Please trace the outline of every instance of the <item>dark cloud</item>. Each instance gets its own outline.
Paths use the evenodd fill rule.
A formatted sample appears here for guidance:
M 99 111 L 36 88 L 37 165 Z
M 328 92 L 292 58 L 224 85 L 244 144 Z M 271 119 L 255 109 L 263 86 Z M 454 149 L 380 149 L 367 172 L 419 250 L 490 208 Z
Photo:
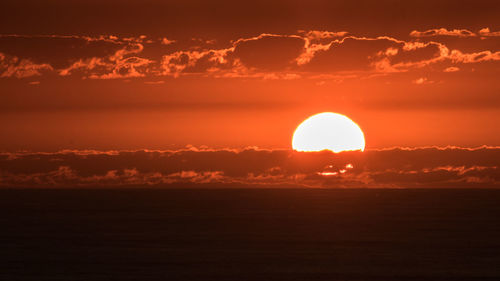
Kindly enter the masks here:
M 68 36 L 46 35 L 47 36 L 2 35 L 0 38 L 0 52 L 9 55 L 31 60 L 36 63 L 46 63 L 57 69 L 62 68 L 66 68 L 76 61 L 88 59 L 95 57 L 105 57 L 113 54 L 120 49 L 129 44 L 128 42 L 120 40 L 114 37 L 104 37 Z
M 144 35 L 133 37 L 101 36 L 93 37 L 74 35 L 0 35 L 0 77 L 22 78 L 50 73 L 62 76 L 72 76 L 101 79 L 193 75 L 208 77 L 237 77 L 286 80 L 325 74 L 369 76 L 373 74 L 385 74 L 424 69 L 428 71 L 437 71 L 432 66 L 441 63 L 448 63 L 439 67 L 439 70 L 459 64 L 495 63 L 500 60 L 500 52 L 497 48 L 500 36 L 495 36 L 496 32 L 483 30 L 484 36 L 429 36 L 437 34 L 462 34 L 462 31 L 437 29 L 436 31 L 421 33 L 428 35 L 408 40 L 383 35 L 372 37 L 349 35 L 345 32 L 296 30 L 296 34 L 263 34 L 252 37 L 239 37 L 221 43 L 217 41 L 197 38 L 177 41 L 173 38 L 166 41 L 170 44 L 165 44 L 165 37 L 151 38 Z
M 369 187 L 415 188 L 450 187 L 500 187 L 500 147 L 485 147 L 470 149 L 452 147 L 444 148 L 427 148 L 405 149 L 399 148 L 358 152 L 345 152 L 337 154 L 326 151 L 314 153 L 297 152 L 286 150 L 262 150 L 248 149 L 240 151 L 224 150 L 140 151 L 114 151 L 108 152 L 86 151 L 70 151 L 55 153 L 5 153 L 0 155 L 0 187 L 89 187 L 112 186 L 116 187 L 139 186 L 150 186 L 165 187 L 210 185 L 216 187 L 258 186 L 262 187 L 285 186 L 321 187 L 335 188 L 340 187 L 362 188 Z
M 245 66 L 269 70 L 282 70 L 295 64 L 295 60 L 302 52 L 304 50 L 305 42 L 304 38 L 297 36 L 260 35 L 259 37 L 239 40 L 235 45 L 234 54 Z
M 372 63 L 380 52 L 392 47 L 393 48 L 397 48 L 402 44 L 390 39 L 383 38 L 377 39 L 368 39 L 353 37 L 348 37 L 340 41 L 336 41 L 332 42 L 328 49 L 318 51 L 307 65 L 303 66 L 308 70 L 313 71 L 331 72 L 344 71 L 365 71 L 370 69 Z

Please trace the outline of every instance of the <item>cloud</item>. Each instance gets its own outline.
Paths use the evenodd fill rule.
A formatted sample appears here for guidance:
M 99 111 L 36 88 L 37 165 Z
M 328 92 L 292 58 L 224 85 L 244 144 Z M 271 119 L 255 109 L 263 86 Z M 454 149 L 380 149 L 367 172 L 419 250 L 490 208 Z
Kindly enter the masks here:
M 500 59 L 500 51 L 494 52 L 488 51 L 484 51 L 472 53 L 462 53 L 461 51 L 457 50 L 452 50 L 448 56 L 446 57 L 448 58 L 455 63 L 475 63 L 489 61 L 499 61 Z
M 304 66 L 304 68 L 310 71 L 335 72 L 338 71 L 365 71 L 371 69 L 371 65 L 377 55 L 390 48 L 397 48 L 403 43 L 388 37 L 372 38 L 358 37 L 350 36 L 342 39 L 332 41 L 327 47 L 317 48 L 312 57 Z
M 405 72 L 415 68 L 422 68 L 432 64 L 446 59 L 449 51 L 444 45 L 437 42 L 426 42 L 428 43 L 409 41 L 409 42 L 386 36 L 374 37 L 363 37 L 349 36 L 344 38 L 334 40 L 327 44 L 314 44 L 306 45 L 306 49 L 297 60 L 298 65 L 302 66 L 305 70 L 313 72 L 336 73 L 349 72 L 367 75 L 379 73 L 390 73 Z
M 299 30 L 298 33 L 302 35 L 306 38 L 311 41 L 324 39 L 341 38 L 347 35 L 349 33 L 345 31 L 336 32 L 312 30 L 310 31 Z
M 383 35 L 371 37 L 352 35 L 344 31 L 311 30 L 307 31 L 302 30 L 294 34 L 271 34 L 265 33 L 251 37 L 236 38 L 228 42 L 200 39 L 178 41 L 164 37 L 153 40 L 144 35 L 133 37 L 120 37 L 111 35 L 94 37 L 73 35 L 68 36 L 56 35 L 27 36 L 21 35 L 0 35 L 0 76 L 19 78 L 41 75 L 54 72 L 62 76 L 75 76 L 84 78 L 107 79 L 144 77 L 155 79 L 159 76 L 179 77 L 185 75 L 195 75 L 210 77 L 273 79 L 310 78 L 320 75 L 355 75 L 359 77 L 369 77 L 421 70 L 436 71 L 445 67 L 460 67 L 460 64 L 470 64 L 499 61 L 500 56 L 495 39 L 499 32 L 491 32 L 489 28 L 483 28 L 476 34 L 466 29 L 450 29 L 440 28 L 423 31 L 411 31 L 412 39 L 400 39 Z M 432 66 L 439 63 L 439 67 Z
M 257 37 L 240 39 L 234 43 L 234 56 L 245 66 L 251 68 L 256 68 L 270 70 L 283 70 L 293 65 L 296 59 L 302 52 L 305 46 L 305 41 L 303 37 L 292 35 L 288 36 L 268 34 L 262 34 Z
M 59 75 L 64 76 L 70 75 L 73 71 L 81 71 L 84 76 L 94 79 L 111 79 L 122 78 L 141 77 L 145 76 L 146 66 L 150 65 L 154 61 L 144 58 L 132 55 L 142 52 L 143 48 L 143 45 L 139 43 L 133 43 L 115 51 L 114 53 L 104 58 L 94 57 L 84 60 L 79 60 L 68 67 L 59 71 Z
M 455 72 L 460 71 L 460 68 L 456 67 L 446 67 L 448 68 L 444 69 L 444 72 Z
M 418 85 L 427 84 L 433 83 L 433 81 L 429 81 L 427 78 L 423 77 L 416 79 L 411 82 Z
M 0 52 L 11 56 L 15 56 L 21 59 L 26 59 L 38 64 L 44 63 L 49 64 L 55 69 L 66 68 L 74 62 L 80 60 L 85 60 L 94 57 L 105 57 L 113 54 L 118 50 L 131 43 L 114 36 L 105 36 L 93 37 L 72 35 L 68 36 L 62 35 L 0 35 Z
M 471 149 L 454 147 L 439 148 L 435 147 L 409 149 L 398 148 L 360 152 L 346 152 L 335 154 L 327 151 L 310 153 L 285 150 L 261 150 L 255 149 L 229 150 L 194 149 L 174 151 L 64 151 L 56 153 L 0 153 L 0 187 L 120 187 L 141 186 L 174 187 L 195 186 L 228 187 L 303 187 L 358 188 L 387 187 L 398 188 L 473 187 L 500 187 L 500 147 L 483 147 Z
M 310 41 L 306 41 L 305 49 L 304 50 L 296 59 L 297 65 L 305 65 L 309 63 L 314 57 L 318 52 L 325 51 L 329 50 L 331 46 L 332 42 L 331 42 L 327 44 L 315 43 L 317 44 L 311 44 Z
M 49 71 L 53 70 L 52 66 L 46 63 L 40 64 L 35 63 L 28 59 L 20 59 L 17 57 L 10 57 L 0 52 L 0 78 L 7 78 L 11 77 L 20 78 L 25 78 L 35 76 L 40 76 L 45 71 Z
M 445 28 L 441 28 L 437 29 L 432 29 L 424 31 L 419 31 L 415 30 L 410 33 L 410 36 L 415 37 L 424 37 L 443 36 L 466 37 L 473 37 L 477 36 L 475 33 L 466 29 L 457 29 L 449 30 Z
M 24 77 L 36 75 L 40 75 L 40 70 L 55 71 L 61 76 L 65 76 L 78 74 L 86 78 L 99 78 L 103 79 L 118 78 L 141 77 L 145 75 L 139 69 L 144 66 L 151 64 L 152 60 L 133 55 L 143 52 L 144 44 L 151 42 L 144 36 L 121 38 L 114 36 L 102 36 L 94 37 L 73 35 L 69 36 L 57 35 L 0 35 L 0 52 L 17 59 L 21 63 L 16 70 L 13 65 L 9 71 L 4 72 L 4 77 Z
M 161 62 L 162 74 L 177 77 L 183 74 L 208 74 L 217 77 L 257 77 L 267 79 L 282 77 L 286 80 L 296 76 L 296 74 L 290 73 L 279 73 L 295 65 L 295 59 L 299 56 L 303 49 L 305 43 L 304 39 L 297 36 L 290 36 L 267 34 L 262 34 L 258 36 L 249 38 L 241 38 L 231 43 L 231 47 L 220 49 L 190 50 L 183 50 L 174 52 L 163 56 Z
M 161 41 L 161 44 L 165 45 L 169 45 L 174 43 L 178 41 L 174 40 L 170 40 L 165 37 L 162 37 L 160 43 Z
M 376 67 L 379 62 L 384 62 L 388 65 L 385 67 L 391 70 L 406 71 L 414 69 L 420 69 L 437 63 L 448 62 L 455 64 L 469 64 L 490 61 L 500 61 L 500 51 L 494 52 L 487 50 L 478 52 L 466 53 L 455 49 L 451 50 L 443 44 L 435 42 L 429 42 L 427 43 L 413 43 L 405 44 L 405 46 L 417 46 L 413 48 L 405 50 L 413 53 L 402 60 L 398 57 L 401 53 L 403 57 L 405 52 L 402 52 L 392 58 L 381 56 L 382 59 L 374 64 Z
M 492 32 L 491 32 L 489 28 L 484 28 L 480 30 L 479 33 L 481 36 L 492 37 L 496 37 L 500 36 L 500 31 Z
M 163 56 L 161 62 L 161 74 L 177 77 L 186 73 L 197 73 L 216 72 L 222 68 L 227 68 L 231 65 L 226 55 L 234 49 L 228 47 L 228 49 L 197 51 L 179 51 Z
M 157 80 L 159 81 L 146 81 L 144 82 L 145 84 L 154 85 L 164 84 L 166 82 L 162 80 Z

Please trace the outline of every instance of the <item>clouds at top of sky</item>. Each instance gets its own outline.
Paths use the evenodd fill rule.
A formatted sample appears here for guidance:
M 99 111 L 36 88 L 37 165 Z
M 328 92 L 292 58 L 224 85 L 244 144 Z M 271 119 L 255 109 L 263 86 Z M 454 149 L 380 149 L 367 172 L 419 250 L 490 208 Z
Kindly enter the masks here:
M 423 31 L 411 31 L 408 38 L 397 38 L 383 35 L 368 37 L 360 35 L 352 35 L 345 31 L 332 31 L 320 30 L 299 31 L 294 34 L 263 34 L 253 37 L 235 38 L 229 42 L 223 42 L 208 40 L 182 40 L 159 38 L 150 38 L 144 35 L 135 37 L 99 36 L 95 37 L 81 36 L 42 35 L 38 36 L 16 35 L 0 35 L 0 76 L 4 78 L 24 78 L 34 76 L 54 75 L 98 79 L 198 75 L 206 77 L 247 77 L 287 79 L 291 77 L 309 77 L 318 73 L 367 76 L 375 74 L 386 74 L 421 70 L 432 71 L 444 71 L 451 67 L 460 68 L 460 64 L 475 64 L 500 61 L 500 51 L 493 46 L 498 46 L 498 32 L 485 28 L 475 32 L 464 29 L 452 29 L 439 28 Z
M 185 150 L 169 151 L 64 151 L 53 153 L 0 153 L 0 186 L 4 188 L 29 186 L 34 187 L 130 187 L 138 186 L 161 187 L 307 187 L 330 188 L 397 188 L 500 187 L 500 147 L 482 147 L 471 149 L 452 147 L 395 148 L 360 152 L 346 152 L 335 154 L 327 151 L 311 153 L 285 150 L 262 150 L 251 148 L 240 150 L 225 150 L 201 149 L 191 147 Z

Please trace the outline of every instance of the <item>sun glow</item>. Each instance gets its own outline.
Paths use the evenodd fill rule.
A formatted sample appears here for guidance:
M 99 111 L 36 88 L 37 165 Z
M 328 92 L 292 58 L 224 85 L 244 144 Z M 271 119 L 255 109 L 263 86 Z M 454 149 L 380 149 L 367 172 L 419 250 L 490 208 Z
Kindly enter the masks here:
M 293 135 L 292 144 L 293 149 L 297 151 L 316 151 L 329 150 L 336 152 L 358 150 L 364 151 L 365 145 L 365 141 L 363 132 L 357 124 L 344 115 L 330 112 L 325 112 L 311 116 L 300 124 L 295 131 Z

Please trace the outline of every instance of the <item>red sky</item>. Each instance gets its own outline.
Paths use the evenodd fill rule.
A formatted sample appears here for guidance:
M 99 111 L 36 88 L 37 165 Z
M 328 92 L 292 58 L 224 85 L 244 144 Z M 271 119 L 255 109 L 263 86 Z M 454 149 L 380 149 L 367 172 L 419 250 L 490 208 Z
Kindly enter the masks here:
M 247 147 L 266 149 L 290 149 L 292 134 L 297 125 L 310 115 L 326 111 L 342 113 L 355 121 L 365 133 L 367 149 L 375 150 L 390 147 L 457 146 L 462 147 L 499 146 L 500 101 L 498 76 L 500 72 L 500 3 L 496 1 L 199 1 L 8 1 L 0 3 L 0 151 L 9 155 L 18 151 L 53 152 L 64 150 L 175 150 L 193 146 L 205 149 L 241 149 Z

